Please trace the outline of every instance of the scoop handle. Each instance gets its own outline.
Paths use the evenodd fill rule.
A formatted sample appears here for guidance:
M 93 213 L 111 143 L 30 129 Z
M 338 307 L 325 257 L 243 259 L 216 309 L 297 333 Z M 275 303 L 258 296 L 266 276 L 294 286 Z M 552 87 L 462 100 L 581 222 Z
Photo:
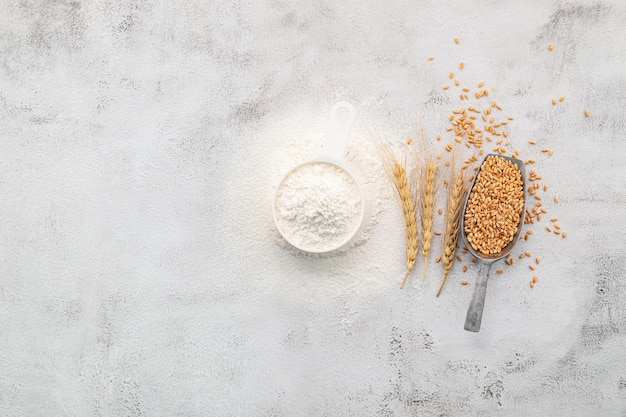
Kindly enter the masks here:
M 479 332 L 481 324 L 484 306 L 489 273 L 492 263 L 482 262 L 481 263 L 472 299 L 467 312 L 464 328 L 465 330 L 473 332 Z
M 350 103 L 346 102 L 337 102 L 331 107 L 330 114 L 330 120 L 327 135 L 318 159 L 334 163 L 339 165 L 343 165 L 344 159 L 344 155 L 351 128 L 356 116 L 356 111 Z M 338 112 L 343 108 L 348 112 L 342 117 Z

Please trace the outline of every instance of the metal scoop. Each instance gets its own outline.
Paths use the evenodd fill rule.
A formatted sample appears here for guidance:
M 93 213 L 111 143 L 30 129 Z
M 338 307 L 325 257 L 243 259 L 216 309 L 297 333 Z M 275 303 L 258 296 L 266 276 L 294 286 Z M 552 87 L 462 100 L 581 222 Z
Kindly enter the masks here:
M 464 224 L 466 207 L 480 170 L 476 174 L 465 200 L 463 208 L 463 215 L 461 219 L 461 233 L 469 252 L 478 260 L 480 265 L 477 279 L 472 299 L 467 312 L 464 328 L 468 331 L 477 332 L 480 330 L 489 275 L 490 270 L 493 263 L 503 258 L 509 254 L 519 239 L 524 220 L 524 215 L 525 211 L 523 205 L 516 234 L 508 245 L 502 249 L 500 253 L 488 255 L 473 249 L 466 236 Z M 484 163 L 488 156 L 494 156 L 508 160 L 517 166 L 521 174 L 523 196 L 525 196 L 525 176 L 524 165 L 521 160 L 495 154 L 490 154 L 485 157 Z

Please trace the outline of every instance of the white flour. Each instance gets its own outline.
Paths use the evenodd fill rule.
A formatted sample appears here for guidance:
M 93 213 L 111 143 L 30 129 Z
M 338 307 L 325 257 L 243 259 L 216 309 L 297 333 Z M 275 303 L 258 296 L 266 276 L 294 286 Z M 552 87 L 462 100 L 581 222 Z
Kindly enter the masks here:
M 292 172 L 283 182 L 278 190 L 275 205 L 276 220 L 284 236 L 295 245 L 301 248 L 317 251 L 322 251 L 334 248 L 346 242 L 353 234 L 359 225 L 363 208 L 363 203 L 359 189 L 353 178 L 344 170 L 334 165 L 327 163 L 316 162 L 303 165 Z

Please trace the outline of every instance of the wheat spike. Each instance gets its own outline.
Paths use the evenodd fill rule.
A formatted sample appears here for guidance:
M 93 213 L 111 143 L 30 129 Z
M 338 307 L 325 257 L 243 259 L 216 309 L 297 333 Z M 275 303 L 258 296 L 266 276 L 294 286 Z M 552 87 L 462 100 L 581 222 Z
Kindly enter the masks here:
M 397 193 L 405 222 L 406 238 L 406 263 L 407 269 L 399 288 L 403 288 L 416 261 L 418 250 L 418 233 L 416 219 L 416 202 L 407 175 L 405 159 L 402 164 L 395 156 L 388 143 L 380 142 L 378 147 L 380 156 L 386 171 Z
M 411 191 L 407 177 L 405 168 L 396 161 L 394 161 L 394 173 L 396 189 L 400 197 L 406 231 L 406 260 L 407 270 L 403 278 L 400 288 L 403 288 L 407 280 L 409 274 L 413 268 L 415 263 L 418 251 L 418 236 L 416 218 L 416 205 L 413 197 Z
M 453 265 L 460 225 L 462 202 L 465 191 L 465 179 L 463 170 L 459 170 L 453 187 L 448 187 L 448 194 L 445 221 L 445 227 L 443 243 L 442 256 L 441 261 L 444 267 L 444 276 L 441 284 L 435 296 L 439 296 L 446 282 L 449 271 Z M 452 168 L 451 172 L 455 172 Z
M 426 165 L 421 191 L 421 214 L 422 244 L 422 254 L 424 258 L 424 263 L 423 280 L 426 280 L 427 264 L 427 259 L 430 251 L 432 236 L 433 223 L 435 199 L 436 185 L 437 163 L 431 158 Z

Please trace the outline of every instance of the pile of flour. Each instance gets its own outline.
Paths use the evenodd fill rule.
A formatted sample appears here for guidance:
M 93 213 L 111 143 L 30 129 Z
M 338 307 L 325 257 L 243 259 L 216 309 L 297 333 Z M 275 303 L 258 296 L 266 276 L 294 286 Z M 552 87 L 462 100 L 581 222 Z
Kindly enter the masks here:
M 352 177 L 344 169 L 329 163 L 315 162 L 303 165 L 297 168 L 288 175 L 278 189 L 275 204 L 275 216 L 278 226 L 285 237 L 297 247 L 314 251 L 322 251 L 331 249 L 347 242 L 359 226 L 363 205 L 360 190 Z

